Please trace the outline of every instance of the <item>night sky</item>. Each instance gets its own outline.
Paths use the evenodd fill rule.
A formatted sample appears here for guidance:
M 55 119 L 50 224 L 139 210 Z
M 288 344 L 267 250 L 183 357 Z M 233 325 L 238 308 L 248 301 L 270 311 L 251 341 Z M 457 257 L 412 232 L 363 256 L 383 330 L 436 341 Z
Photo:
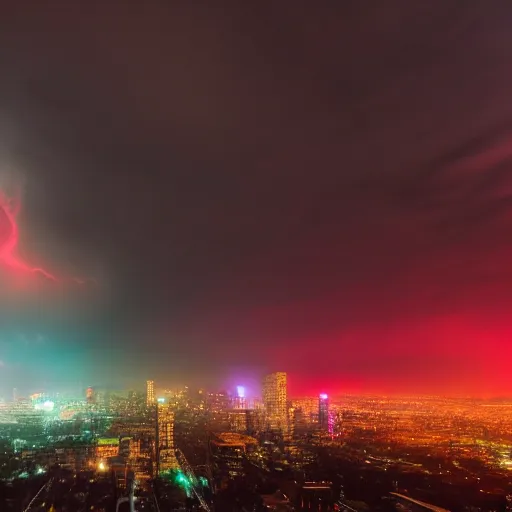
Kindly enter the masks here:
M 60 2 L 4 2 L 0 18 L 0 186 L 8 195 L 21 197 L 19 254 L 33 266 L 43 266 L 63 278 L 57 283 L 0 265 L 0 393 L 13 388 L 141 385 L 147 377 L 162 383 L 188 382 L 213 386 L 254 381 L 266 370 L 288 370 L 292 393 L 366 391 L 499 395 L 512 393 L 510 373 L 512 322 L 512 3 L 507 1 L 377 2 L 326 2 L 316 7 L 300 2 L 234 2 L 213 7 L 207 2 L 97 2 L 68 0 Z M 71 277 L 92 278 L 81 286 Z

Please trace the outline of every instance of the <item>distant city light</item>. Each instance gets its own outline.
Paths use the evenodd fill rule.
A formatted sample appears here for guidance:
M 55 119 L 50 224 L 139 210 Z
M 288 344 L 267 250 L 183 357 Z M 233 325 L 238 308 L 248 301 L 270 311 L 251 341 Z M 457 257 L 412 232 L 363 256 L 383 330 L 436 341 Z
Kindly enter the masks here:
M 41 410 L 46 412 L 50 412 L 53 411 L 55 405 L 53 401 L 51 401 L 47 400 L 47 401 L 41 403 L 37 403 L 34 405 L 34 409 L 37 410 Z
M 157 401 L 159 403 L 165 403 L 165 398 L 158 398 Z
M 239 398 L 245 398 L 245 387 L 243 386 L 237 386 L 237 394 Z
M 100 462 L 98 466 L 99 471 L 104 471 L 106 470 L 106 466 L 104 462 Z
M 328 399 L 328 395 L 324 393 L 321 393 L 319 396 L 320 399 Z

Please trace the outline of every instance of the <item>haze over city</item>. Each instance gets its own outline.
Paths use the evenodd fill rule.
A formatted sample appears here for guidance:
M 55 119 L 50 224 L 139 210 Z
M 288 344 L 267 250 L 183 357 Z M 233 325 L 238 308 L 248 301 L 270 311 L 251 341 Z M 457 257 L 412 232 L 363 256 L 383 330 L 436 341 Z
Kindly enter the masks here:
M 290 394 L 368 392 L 487 396 L 510 396 L 510 310 L 512 295 L 511 165 L 512 5 L 469 1 L 427 5 L 398 1 L 368 9 L 356 2 L 314 10 L 298 5 L 242 5 L 225 10 L 147 1 L 143 10 L 128 2 L 121 12 L 108 1 L 97 10 L 71 2 L 52 10 L 40 2 L 10 3 L 0 20 L 0 187 L 6 198 L 19 200 L 17 256 L 26 264 L 49 271 L 57 280 L 13 266 L 0 257 L 0 393 L 10 397 L 13 386 L 28 393 L 40 389 L 78 389 L 82 386 L 125 387 L 153 378 L 171 386 L 183 382 L 219 387 L 257 383 L 266 371 L 288 371 Z M 0 216 L 0 240 L 5 246 L 10 224 Z

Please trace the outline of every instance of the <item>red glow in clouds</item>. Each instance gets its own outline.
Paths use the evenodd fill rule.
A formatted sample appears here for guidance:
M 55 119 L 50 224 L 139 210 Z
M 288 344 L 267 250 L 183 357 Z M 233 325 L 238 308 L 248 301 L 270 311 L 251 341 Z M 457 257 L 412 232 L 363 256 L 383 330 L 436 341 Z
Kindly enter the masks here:
M 20 259 L 16 254 L 16 250 L 19 239 L 19 232 L 16 220 L 16 216 L 19 210 L 19 202 L 8 199 L 0 189 L 0 264 L 24 272 L 41 274 L 46 278 L 53 281 L 58 281 L 54 275 L 39 267 L 32 267 Z

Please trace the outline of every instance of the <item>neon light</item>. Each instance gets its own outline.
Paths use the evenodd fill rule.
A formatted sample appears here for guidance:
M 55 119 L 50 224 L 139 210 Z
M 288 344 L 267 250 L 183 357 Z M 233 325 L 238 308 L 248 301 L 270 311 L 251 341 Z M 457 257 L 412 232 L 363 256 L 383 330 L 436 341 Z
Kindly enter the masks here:
M 16 216 L 19 211 L 19 201 L 16 201 L 14 206 L 10 200 L 0 191 L 0 261 L 9 267 L 26 272 L 34 273 L 38 273 L 50 280 L 57 281 L 54 275 L 39 267 L 32 267 L 24 262 L 16 256 L 15 251 L 19 241 L 19 232 L 16 220 Z
M 99 438 L 97 441 L 98 446 L 115 446 L 119 445 L 119 438 Z
M 7 196 L 0 189 L 0 263 L 9 268 L 23 272 L 42 275 L 47 279 L 55 282 L 60 281 L 55 275 L 40 267 L 32 267 L 17 256 L 16 251 L 19 240 L 19 230 L 16 217 L 20 209 L 20 201 L 7 198 Z M 97 284 L 96 280 L 88 278 L 74 277 L 70 280 L 82 286 L 88 282 Z
M 54 410 L 55 405 L 53 401 L 46 400 L 45 402 L 41 403 L 37 403 L 34 405 L 34 409 L 37 410 L 45 411 L 46 412 L 50 412 Z

